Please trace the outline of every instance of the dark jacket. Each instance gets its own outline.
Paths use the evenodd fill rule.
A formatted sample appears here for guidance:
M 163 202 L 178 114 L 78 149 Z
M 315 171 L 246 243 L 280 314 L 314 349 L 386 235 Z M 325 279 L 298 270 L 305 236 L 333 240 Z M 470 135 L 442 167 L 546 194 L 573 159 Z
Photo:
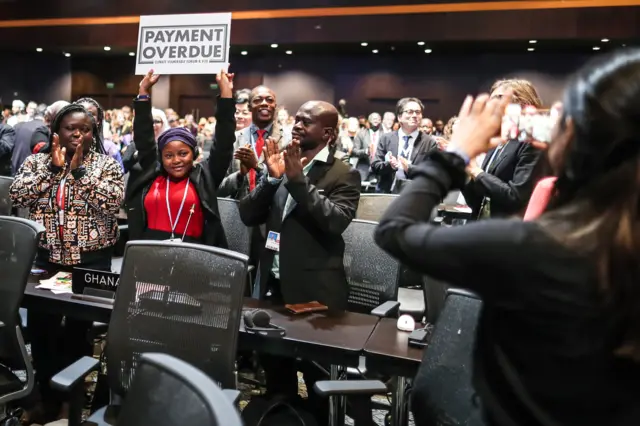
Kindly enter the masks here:
M 233 154 L 233 145 L 235 141 L 234 99 L 219 97 L 216 116 L 217 122 L 214 146 L 208 159 L 204 162 L 195 164 L 189 177 L 194 185 L 204 212 L 205 220 L 202 244 L 226 248 L 227 243 L 221 223 L 217 202 L 217 189 L 224 178 Z M 144 199 L 150 187 L 157 177 L 166 174 L 161 164 L 154 135 L 150 101 L 134 101 L 135 118 L 134 125 L 135 144 L 138 152 L 139 171 L 137 167 L 131 168 L 126 193 L 126 205 L 130 239 L 143 239 L 147 228 L 146 213 L 144 207 Z
M 378 177 L 378 191 L 384 193 L 391 193 L 396 172 L 385 158 L 389 151 L 394 157 L 398 157 L 399 138 L 398 131 L 381 135 L 378 144 L 376 151 L 375 158 L 371 164 L 371 169 Z M 411 180 L 413 168 L 425 159 L 428 152 L 438 149 L 437 141 L 431 136 L 423 132 L 419 132 L 412 150 L 410 159 L 411 163 L 406 174 L 407 178 Z M 396 182 L 393 192 L 398 193 L 405 182 Z
M 354 219 L 360 196 L 360 174 L 330 154 L 326 162 L 316 162 L 309 171 L 307 176 L 295 181 L 288 181 L 286 175 L 280 183 L 270 183 L 266 175 L 251 193 L 242 199 L 239 206 L 241 219 L 248 226 L 266 225 L 266 231 L 280 232 L 281 240 L 279 255 L 280 288 L 285 304 L 293 304 L 317 301 L 335 310 L 347 309 L 348 287 L 343 261 L 345 246 L 342 234 L 349 224 Z M 275 251 L 263 248 L 260 262 L 258 288 L 260 298 L 265 296 Z M 295 203 L 283 221 L 284 208 L 289 194 Z
M 462 191 L 468 206 L 473 210 L 472 216 L 477 219 L 484 197 L 490 197 L 490 210 L 492 218 L 506 217 L 518 214 L 523 214 L 535 185 L 541 176 L 539 172 L 541 169 L 536 167 L 540 154 L 531 144 L 514 140 L 504 146 L 499 156 L 489 165 L 490 160 L 494 153 L 495 149 L 488 152 L 483 162 L 482 167 L 485 172 L 480 174 L 466 185 Z
M 4 124 L 0 124 L 0 176 L 12 176 L 12 153 L 14 149 L 15 139 L 15 130 L 11 126 Z
M 518 219 L 485 220 L 458 227 L 437 227 L 429 224 L 431 213 L 448 191 L 462 187 L 466 178 L 464 160 L 451 153 L 435 153 L 432 158 L 418 166 L 413 181 L 385 212 L 375 233 L 376 242 L 404 265 L 456 287 L 466 288 L 478 294 L 484 302 L 476 333 L 476 345 L 473 357 L 474 387 L 490 420 L 489 425 L 548 426 L 627 426 L 640 424 L 640 363 L 614 356 L 627 327 L 615 321 L 598 286 L 598 272 L 590 259 L 565 247 L 536 222 L 524 222 Z M 412 389 L 414 417 L 419 425 L 429 407 L 429 395 L 418 386 Z M 504 421 L 501 410 L 513 421 Z

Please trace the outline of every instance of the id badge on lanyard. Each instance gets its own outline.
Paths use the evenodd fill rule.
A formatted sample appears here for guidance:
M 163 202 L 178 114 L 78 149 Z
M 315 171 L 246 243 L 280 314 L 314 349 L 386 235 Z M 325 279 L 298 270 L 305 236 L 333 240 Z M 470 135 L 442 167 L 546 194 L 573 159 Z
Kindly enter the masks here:
M 61 242 L 64 238 L 65 215 L 66 201 L 66 176 L 60 182 L 57 193 L 56 199 L 58 207 L 58 224 Z

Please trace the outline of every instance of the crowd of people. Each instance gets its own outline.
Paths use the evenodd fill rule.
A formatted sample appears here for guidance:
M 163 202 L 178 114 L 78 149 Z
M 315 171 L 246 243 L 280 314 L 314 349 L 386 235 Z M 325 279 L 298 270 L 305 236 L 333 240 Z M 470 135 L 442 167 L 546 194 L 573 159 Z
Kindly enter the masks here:
M 16 112 L 6 122 L 15 126 L 16 142 L 12 152 L 25 157 L 12 163 L 13 184 L 9 193 L 15 206 L 29 209 L 31 219 L 46 226 L 35 263 L 42 269 L 59 271 L 79 266 L 110 271 L 113 248 L 119 237 L 116 215 L 125 206 L 131 239 L 181 241 L 227 248 L 227 243 L 217 204 L 217 196 L 238 199 L 241 220 L 252 229 L 251 262 L 258 270 L 252 296 L 282 305 L 317 301 L 332 310 L 348 310 L 348 280 L 343 265 L 345 245 L 341 235 L 355 217 L 363 182 L 375 182 L 376 192 L 400 194 L 382 216 L 375 234 L 376 243 L 403 264 L 456 287 L 470 288 L 484 300 L 474 354 L 474 384 L 487 425 L 630 425 L 639 423 L 640 334 L 639 247 L 640 145 L 637 141 L 640 105 L 640 51 L 628 50 L 584 67 L 569 82 L 550 144 L 509 138 L 500 132 L 507 105 L 544 106 L 532 83 L 518 79 L 498 80 L 487 94 L 466 98 L 458 115 L 445 122 L 424 117 L 424 104 L 413 96 L 399 100 L 395 111 L 355 118 L 344 116 L 344 105 L 309 100 L 292 116 L 278 106 L 277 93 L 265 86 L 233 92 L 233 74 L 221 70 L 216 79 L 220 88 L 215 117 L 199 120 L 152 108 L 152 89 L 160 77 L 151 71 L 144 77 L 132 106 L 106 112 L 92 98 Z M 29 311 L 33 356 L 47 420 L 60 416 L 62 397 L 49 388 L 49 377 L 86 352 L 87 323 Z M 298 398 L 297 370 L 302 372 L 309 389 L 323 374 L 313 363 L 265 354 L 259 358 L 266 375 L 267 394 Z M 452 189 L 461 191 L 458 202 L 472 208 L 470 224 L 442 228 L 430 222 L 432 211 Z M 307 406 L 321 424 L 327 424 L 328 404 L 310 392 Z M 414 389 L 414 414 L 418 425 L 430 408 L 420 388 Z M 535 188 L 546 193 L 526 221 L 522 220 Z M 20 141 L 21 127 L 41 117 L 42 123 Z

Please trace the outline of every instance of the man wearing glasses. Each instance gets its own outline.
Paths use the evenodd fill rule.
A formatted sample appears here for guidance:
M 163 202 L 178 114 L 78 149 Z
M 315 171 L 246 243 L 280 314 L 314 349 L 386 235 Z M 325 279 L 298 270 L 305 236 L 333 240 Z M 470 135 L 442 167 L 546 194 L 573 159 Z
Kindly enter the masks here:
M 374 160 L 371 165 L 372 171 L 380 177 L 376 191 L 380 193 L 399 193 L 404 183 L 410 178 L 413 164 L 421 162 L 426 156 L 429 151 L 438 149 L 437 141 L 431 136 L 418 130 L 423 116 L 424 106 L 418 98 L 403 98 L 397 103 L 396 110 L 400 128 L 396 131 L 382 135 L 379 140 Z

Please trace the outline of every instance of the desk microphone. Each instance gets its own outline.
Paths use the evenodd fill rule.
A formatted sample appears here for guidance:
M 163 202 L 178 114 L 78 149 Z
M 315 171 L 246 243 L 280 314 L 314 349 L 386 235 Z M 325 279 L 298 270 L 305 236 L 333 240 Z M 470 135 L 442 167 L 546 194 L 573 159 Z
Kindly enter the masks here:
M 402 331 L 405 331 L 410 332 L 414 331 L 415 325 L 415 321 L 413 317 L 409 315 L 405 314 L 406 315 L 401 315 L 398 319 L 397 324 L 397 328 Z
M 269 337 L 284 337 L 287 331 L 283 328 L 271 323 L 271 317 L 269 313 L 260 309 L 253 309 L 244 312 L 243 317 L 246 331 L 253 334 L 258 334 Z

